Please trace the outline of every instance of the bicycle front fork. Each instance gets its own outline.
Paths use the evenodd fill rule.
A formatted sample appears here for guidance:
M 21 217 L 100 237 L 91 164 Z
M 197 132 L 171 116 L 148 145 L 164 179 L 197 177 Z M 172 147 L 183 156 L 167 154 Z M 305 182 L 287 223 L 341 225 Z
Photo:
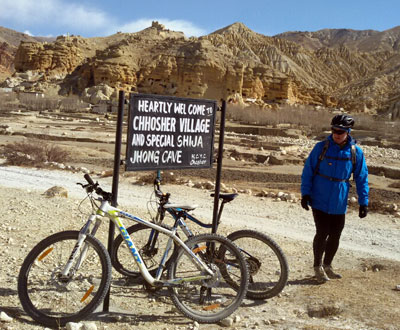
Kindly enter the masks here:
M 87 243 L 84 244 L 85 239 L 86 239 L 88 233 L 91 225 L 96 218 L 96 215 L 90 215 L 87 221 L 80 231 L 77 242 L 74 247 L 68 260 L 66 265 L 61 273 L 61 278 L 68 278 L 74 275 L 79 268 L 85 259 L 89 247 Z M 98 218 L 90 234 L 94 236 L 98 229 L 101 221 Z M 81 251 L 77 261 L 71 273 L 71 269 L 75 261 L 80 250 Z M 83 244 L 84 245 L 82 249 L 81 248 Z

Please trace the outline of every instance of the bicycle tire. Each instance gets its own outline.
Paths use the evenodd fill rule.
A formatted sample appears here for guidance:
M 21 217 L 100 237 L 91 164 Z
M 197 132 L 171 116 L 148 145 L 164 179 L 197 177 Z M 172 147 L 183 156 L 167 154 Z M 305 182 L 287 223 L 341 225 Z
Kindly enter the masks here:
M 134 236 L 134 243 L 151 275 L 155 276 L 156 272 L 161 260 L 168 237 L 164 234 L 161 234 L 158 236 L 157 247 L 151 251 L 145 251 L 145 248 L 152 229 L 142 224 L 136 224 L 126 229 L 129 235 L 136 233 Z M 111 257 L 111 263 L 116 271 L 125 276 L 135 279 L 142 276 L 131 254 L 126 245 L 122 236 L 118 234 L 113 243 L 113 247 Z M 169 257 L 166 263 L 166 269 L 167 269 L 176 249 L 176 243 L 174 242 L 172 253 L 169 254 Z M 164 224 L 161 224 L 161 226 L 169 230 L 172 228 Z M 160 249 L 157 248 L 160 244 L 164 248 Z M 163 241 L 160 242 L 160 235 Z M 164 243 L 165 238 L 165 245 Z
M 67 280 L 59 277 L 61 270 L 68 260 L 77 242 L 79 231 L 63 231 L 50 236 L 42 240 L 32 249 L 25 259 L 21 267 L 18 278 L 18 293 L 21 304 L 26 313 L 39 323 L 48 327 L 62 327 L 69 322 L 76 322 L 83 319 L 95 310 L 103 300 L 109 288 L 111 280 L 111 262 L 107 251 L 100 241 L 91 235 L 87 235 L 82 248 L 88 246 L 85 258 L 75 275 Z
M 244 255 L 248 264 L 250 276 L 247 294 L 247 298 L 256 299 L 266 299 L 271 298 L 279 294 L 285 287 L 288 279 L 289 271 L 289 266 L 286 258 L 282 250 L 274 240 L 265 234 L 254 230 L 239 230 L 226 236 L 239 247 Z
M 171 262 L 168 272 L 168 278 L 176 282 L 180 282 L 179 278 L 185 277 L 193 279 L 190 281 L 186 281 L 170 288 L 171 297 L 178 310 L 191 319 L 203 323 L 215 323 L 231 315 L 240 305 L 246 294 L 249 275 L 246 262 L 242 254 L 235 244 L 226 238 L 216 234 L 203 234 L 192 237 L 184 243 L 194 252 L 214 271 L 214 275 L 211 279 L 205 280 L 199 280 L 197 277 L 205 272 L 200 270 L 181 246 L 177 251 L 176 257 Z M 237 288 L 234 288 L 224 280 L 227 278 L 221 274 L 228 272 L 230 280 L 236 279 Z M 208 246 L 214 246 L 214 252 L 210 253 Z

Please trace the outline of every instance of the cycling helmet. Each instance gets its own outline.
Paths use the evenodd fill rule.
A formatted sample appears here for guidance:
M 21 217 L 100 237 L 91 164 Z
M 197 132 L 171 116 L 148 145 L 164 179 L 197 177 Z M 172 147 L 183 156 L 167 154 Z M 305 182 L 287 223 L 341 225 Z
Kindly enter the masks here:
M 331 126 L 337 128 L 344 129 L 342 130 L 347 130 L 354 126 L 354 120 L 351 116 L 345 115 L 338 115 L 334 116 L 331 122 Z

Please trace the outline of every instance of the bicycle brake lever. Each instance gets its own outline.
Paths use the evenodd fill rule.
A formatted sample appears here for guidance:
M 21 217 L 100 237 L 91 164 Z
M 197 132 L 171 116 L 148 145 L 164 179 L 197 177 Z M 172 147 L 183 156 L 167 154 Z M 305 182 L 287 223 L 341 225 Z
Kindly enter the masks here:
M 89 185 L 90 184 L 86 184 L 80 183 L 79 182 L 75 184 L 82 186 L 82 188 L 86 189 Z

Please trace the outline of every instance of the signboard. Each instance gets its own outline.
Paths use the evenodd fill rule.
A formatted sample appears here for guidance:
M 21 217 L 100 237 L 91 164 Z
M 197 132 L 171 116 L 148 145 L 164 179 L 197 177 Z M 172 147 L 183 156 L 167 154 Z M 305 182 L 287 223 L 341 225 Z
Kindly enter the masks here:
M 215 121 L 216 101 L 199 99 L 179 98 L 167 96 L 140 94 L 132 94 L 130 99 L 126 159 L 126 171 L 196 168 L 208 168 L 212 166 Z

